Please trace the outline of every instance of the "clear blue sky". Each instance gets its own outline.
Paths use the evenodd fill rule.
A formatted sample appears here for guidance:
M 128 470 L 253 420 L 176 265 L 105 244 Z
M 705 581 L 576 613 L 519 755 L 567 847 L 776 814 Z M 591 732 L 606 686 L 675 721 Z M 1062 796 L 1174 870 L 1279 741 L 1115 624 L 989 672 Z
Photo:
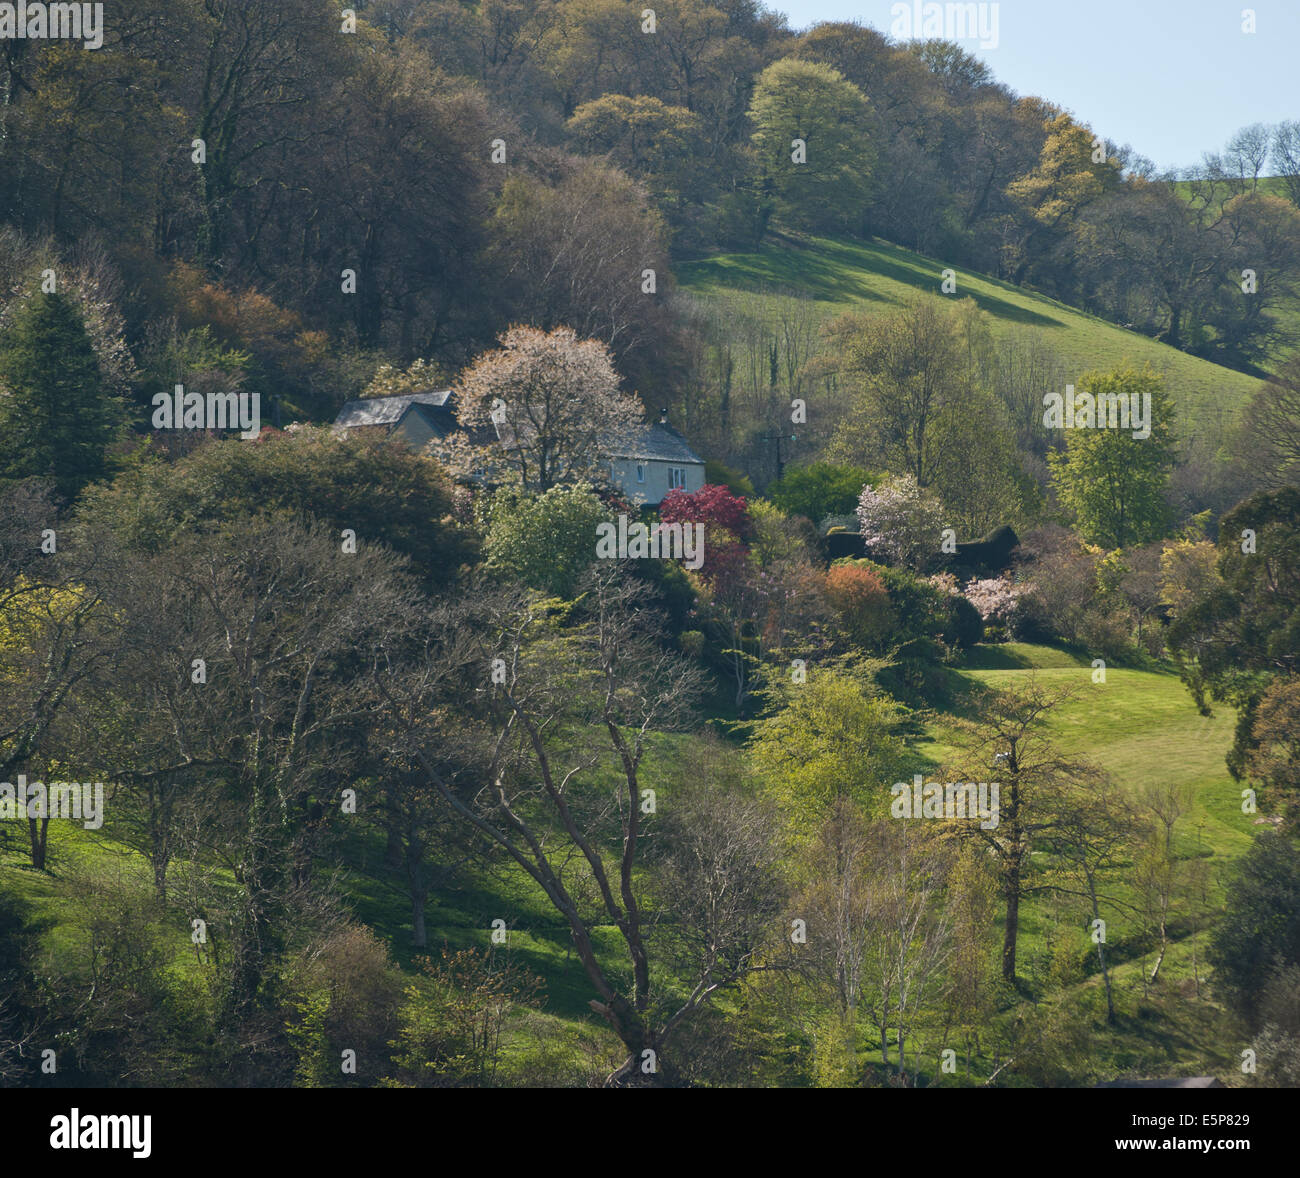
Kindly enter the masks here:
M 1300 119 L 1300 0 L 998 0 L 997 47 L 981 48 L 978 39 L 959 39 L 959 44 L 985 61 L 999 80 L 1021 95 L 1036 94 L 1066 108 L 1098 134 L 1119 144 L 1128 143 L 1163 169 L 1197 163 L 1204 150 L 1219 150 L 1234 131 L 1249 123 Z M 890 34 L 892 0 L 765 0 L 767 7 L 785 14 L 794 29 L 829 20 L 856 20 Z M 1242 33 L 1242 10 L 1255 11 L 1257 33 Z

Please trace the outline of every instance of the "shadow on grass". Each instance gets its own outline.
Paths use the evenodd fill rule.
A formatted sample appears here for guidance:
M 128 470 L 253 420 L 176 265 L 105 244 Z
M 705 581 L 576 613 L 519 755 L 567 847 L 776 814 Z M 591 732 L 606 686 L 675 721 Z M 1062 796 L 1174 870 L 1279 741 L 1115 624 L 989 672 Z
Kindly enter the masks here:
M 996 644 L 980 644 L 967 651 L 957 669 L 962 670 L 992 670 L 1031 669 L 1034 665 L 1031 660 L 1018 651 Z

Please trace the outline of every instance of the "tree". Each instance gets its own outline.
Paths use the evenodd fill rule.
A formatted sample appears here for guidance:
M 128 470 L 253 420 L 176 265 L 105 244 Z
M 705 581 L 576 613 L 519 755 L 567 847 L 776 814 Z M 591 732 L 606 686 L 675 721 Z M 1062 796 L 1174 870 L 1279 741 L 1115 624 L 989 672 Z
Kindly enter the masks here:
M 502 488 L 493 495 L 485 550 L 487 571 L 508 576 L 531 588 L 562 597 L 570 597 L 583 571 L 596 560 L 596 525 L 609 520 L 611 511 L 587 486 L 554 486 L 537 497 L 517 493 L 513 488 Z
M 1240 129 L 1231 136 L 1220 159 L 1225 169 L 1236 175 L 1243 188 L 1255 191 L 1270 154 L 1270 128 L 1261 123 L 1255 123 Z
M 1045 256 L 1055 242 L 1067 232 L 1081 211 L 1120 184 L 1119 163 L 1108 154 L 1099 162 L 1094 161 L 1096 139 L 1088 128 L 1075 122 L 1070 115 L 1050 107 L 1043 122 L 1044 138 L 1036 167 L 1007 184 L 1006 195 L 1013 203 L 1020 231 L 1017 240 L 1007 246 L 1007 263 L 1015 283 L 1022 283 L 1030 269 Z
M 866 485 L 862 490 L 857 510 L 863 541 L 867 548 L 881 553 L 894 563 L 915 570 L 924 571 L 938 561 L 944 520 L 943 507 L 936 496 L 920 487 L 910 474 L 883 480 L 876 489 Z
M 539 177 L 512 176 L 505 184 L 489 228 L 492 242 L 488 258 L 503 296 L 498 304 L 508 321 L 547 330 L 570 327 L 579 337 L 604 343 L 631 388 L 665 392 L 663 340 L 674 331 L 663 301 L 671 287 L 671 269 L 665 247 L 663 224 L 643 187 L 609 162 L 568 156 L 549 162 Z
M 1145 829 L 1139 829 L 1139 840 L 1133 859 L 1133 877 L 1148 932 L 1154 929 L 1159 938 L 1159 951 L 1149 977 L 1144 976 L 1144 987 L 1156 981 L 1165 958 L 1169 941 L 1169 920 L 1179 889 L 1186 887 L 1188 873 L 1180 867 L 1174 852 L 1173 835 L 1178 819 L 1191 808 L 1192 796 L 1189 786 L 1161 782 L 1146 786 L 1139 797 L 1138 804 L 1142 816 L 1146 818 Z
M 1207 355 L 1233 367 L 1269 366 L 1278 346 L 1290 342 L 1291 337 L 1281 321 L 1298 290 L 1295 270 L 1300 264 L 1300 210 L 1280 196 L 1257 191 L 1240 194 L 1224 204 L 1220 223 L 1216 227 L 1222 276 L 1212 303 L 1206 308 L 1206 319 L 1214 334 L 1213 339 L 1197 349 L 1198 354 Z M 1243 281 L 1252 276 L 1256 282 L 1248 295 L 1243 290 Z
M 661 520 L 666 523 L 696 522 L 714 526 L 739 540 L 747 538 L 749 530 L 746 499 L 733 494 L 721 485 L 706 484 L 696 492 L 687 492 L 677 489 L 668 492 L 661 503 L 659 511 Z
M 35 1040 L 40 1017 L 36 994 L 35 966 L 40 945 L 40 937 L 46 926 L 34 919 L 26 903 L 20 896 L 0 891 L 0 1078 L 8 1084 L 30 1079 L 22 1061 Z
M 1273 972 L 1300 964 L 1300 853 L 1291 840 L 1278 832 L 1265 832 L 1257 836 L 1247 853 L 1236 862 L 1226 897 L 1224 915 L 1215 929 L 1207 955 L 1215 971 L 1215 985 L 1252 1026 L 1256 1025 L 1265 984 Z
M 891 637 L 896 620 L 891 607 L 888 591 L 878 574 L 865 566 L 850 564 L 833 565 L 826 575 L 825 590 L 827 599 L 840 616 L 842 624 L 854 642 L 867 649 L 876 649 Z
M 1291 120 L 1278 123 L 1273 130 L 1270 158 L 1274 175 L 1281 177 L 1286 187 L 1287 193 L 1293 204 L 1300 208 L 1300 121 Z
M 186 113 L 176 99 L 177 61 L 192 48 L 197 3 L 143 0 L 100 24 L 103 44 L 92 53 L 77 52 L 67 41 L 25 46 L 8 37 L 0 58 L 0 201 L 5 222 L 52 234 L 64 241 L 92 232 L 115 244 L 141 241 L 150 235 L 141 232 L 142 222 L 155 220 L 159 227 L 187 202 L 177 191 L 181 152 L 158 151 L 158 144 L 188 142 Z
M 1093 372 L 1083 375 L 1079 386 L 1094 397 L 1099 411 L 1096 428 L 1078 424 L 1069 431 L 1066 453 L 1050 455 L 1053 485 L 1062 503 L 1072 512 L 1085 539 L 1116 549 L 1161 538 L 1167 523 L 1165 492 L 1174 460 L 1173 407 L 1164 392 L 1162 380 L 1151 371 L 1125 367 L 1107 373 Z M 1107 398 L 1118 398 L 1120 406 L 1146 406 L 1149 437 L 1134 437 L 1131 430 L 1101 427 Z
M 51 477 L 59 494 L 68 501 L 107 471 L 106 450 L 121 424 L 119 405 L 106 393 L 94 349 L 77 308 L 65 295 L 40 292 L 7 308 L 0 346 L 0 462 L 6 478 Z
M 962 337 L 969 322 L 958 311 L 929 296 L 910 299 L 901 310 L 888 315 L 846 314 L 827 326 L 828 343 L 841 357 L 841 372 L 856 388 L 857 393 L 833 441 L 831 453 L 842 460 L 881 459 L 896 473 L 910 475 L 922 488 L 932 485 L 945 458 L 945 428 L 967 409 L 972 387 L 971 356 Z
M 766 68 L 757 78 L 749 113 L 754 126 L 753 140 L 766 186 L 776 197 L 781 215 L 791 223 L 815 231 L 858 230 L 866 203 L 875 154 L 868 137 L 868 103 L 862 92 L 835 69 L 819 63 L 784 57 Z
M 579 106 L 567 123 L 567 130 L 586 153 L 606 152 L 610 159 L 632 175 L 644 177 L 658 199 L 668 210 L 699 184 L 702 176 L 695 164 L 703 153 L 699 116 L 684 107 L 669 105 L 651 95 L 628 96 L 610 93 Z
M 317 144 L 328 134 L 321 122 L 285 116 L 304 107 L 322 107 L 332 79 L 347 71 L 339 60 L 349 51 L 332 32 L 336 24 L 317 0 L 250 0 L 246 3 L 209 0 L 193 7 L 194 25 L 186 57 L 194 66 L 184 74 L 186 109 L 193 119 L 193 134 L 206 145 L 206 161 L 197 174 L 201 218 L 198 241 L 202 259 L 219 266 L 232 248 L 232 228 L 241 198 L 248 201 L 274 168 L 277 156 L 297 146 L 300 135 Z
M 1097 775 L 1090 765 L 1064 758 L 1048 739 L 1044 731 L 1050 714 L 1072 697 L 1069 689 L 1049 689 L 1032 679 L 1019 691 L 991 691 L 980 701 L 978 719 L 965 726 L 972 737 L 967 749 L 969 759 L 955 776 L 975 780 L 992 775 L 999 784 L 997 825 L 986 830 L 979 822 L 968 822 L 966 836 L 982 841 L 996 861 L 999 885 L 1005 909 L 1001 969 L 1003 981 L 1015 985 L 1021 900 L 1036 886 L 1030 877 L 1039 870 L 1032 857 L 1033 842 L 1049 835 L 1062 838 L 1061 825 L 1067 791 L 1073 784 L 1094 781 Z
M 1273 971 L 1263 989 L 1259 1014 L 1260 1030 L 1254 1041 L 1262 1074 L 1271 1086 L 1300 1087 L 1300 967 L 1291 966 Z
M 1207 540 L 1189 537 L 1170 542 L 1162 546 L 1160 553 L 1160 602 L 1169 608 L 1171 620 L 1180 617 L 1185 611 L 1210 594 L 1218 582 L 1216 567 L 1217 555 L 1215 544 Z
M 703 527 L 703 560 L 699 574 L 713 589 L 726 595 L 730 590 L 741 591 L 749 568 L 748 542 L 753 531 L 745 498 L 734 495 L 723 486 L 705 483 L 696 493 L 674 488 L 666 494 L 659 507 L 660 520 L 666 524 L 697 524 Z M 746 619 L 753 616 L 743 609 Z
M 806 839 L 817 829 L 804 821 L 807 815 L 829 816 L 837 800 L 844 799 L 868 815 L 883 813 L 888 800 L 888 786 L 905 770 L 907 755 L 902 736 L 903 713 L 893 700 L 847 668 L 828 667 L 812 672 L 805 683 L 788 683 L 785 677 L 775 679 L 765 694 L 769 712 L 756 722 L 750 748 L 753 762 L 782 805 L 793 827 Z
M 1300 488 L 1290 487 L 1252 495 L 1223 517 L 1219 529 L 1217 575 L 1202 598 L 1185 606 L 1168 631 L 1168 645 L 1178 659 L 1180 674 L 1200 709 L 1208 714 L 1207 698 L 1232 705 L 1238 712 L 1233 746 L 1226 758 L 1229 770 L 1238 780 L 1245 775 L 1257 705 L 1275 677 L 1300 673 L 1300 500 Z
M 364 52 L 347 64 L 334 118 L 348 146 L 345 151 L 324 150 L 303 160 L 302 235 L 314 258 L 310 275 L 283 274 L 282 284 L 308 288 L 312 305 L 341 327 L 350 319 L 362 347 L 386 346 L 405 363 L 417 355 L 461 360 L 468 346 L 488 338 L 497 320 L 489 317 L 495 291 L 483 260 L 498 182 L 484 144 L 506 130 L 476 88 L 440 74 L 423 55 L 407 44 L 383 53 Z M 339 300 L 338 274 L 347 268 L 356 274 L 355 294 Z M 334 41 L 355 42 L 358 38 L 334 36 Z
M 422 644 L 403 675 L 385 680 L 397 721 L 396 746 L 486 847 L 508 859 L 530 878 L 569 927 L 580 963 L 596 994 L 591 1003 L 628 1053 L 608 1082 L 619 1086 L 672 1083 L 671 1041 L 710 998 L 763 963 L 767 937 L 779 929 L 764 840 L 748 820 L 728 821 L 729 807 L 708 799 L 717 784 L 704 772 L 694 790 L 709 818 L 693 828 L 692 906 L 731 916 L 708 926 L 716 935 L 701 941 L 696 930 L 683 930 L 682 941 L 694 949 L 678 956 L 673 982 L 658 959 L 640 866 L 651 819 L 642 790 L 653 734 L 682 726 L 701 684 L 699 670 L 662 647 L 638 589 L 621 581 L 615 569 L 595 571 L 573 616 L 562 629 L 544 604 L 511 594 L 489 596 L 431 613 Z M 598 925 L 613 930 L 621 950 L 618 968 L 593 940 Z
M 924 821 L 893 820 L 876 823 L 881 841 L 872 870 L 871 922 L 873 934 L 870 955 L 875 991 L 874 1014 L 880 1037 L 883 1062 L 888 1063 L 887 1027 L 891 1018 L 894 1022 L 899 1075 L 906 1083 L 907 1069 L 906 1047 L 916 1021 L 932 991 L 941 984 L 942 971 L 952 951 L 952 920 L 940 895 L 954 860 L 952 849 Z
M 431 984 L 407 986 L 395 1039 L 390 1042 L 398 1075 L 380 1080 L 381 1087 L 408 1088 L 491 1085 L 496 1078 L 508 1021 L 516 1010 L 537 1005 L 542 981 L 507 957 L 503 962 L 493 951 L 466 949 L 454 953 L 444 947 L 439 959 L 420 958 L 420 968 Z
M 318 923 L 323 887 L 313 883 L 313 866 L 332 816 L 346 814 L 342 790 L 353 787 L 387 702 L 374 683 L 374 667 L 389 664 L 415 620 L 418 596 L 400 558 L 374 544 L 349 553 L 332 531 L 278 513 L 190 532 L 157 552 L 129 547 L 107 592 L 112 616 L 122 619 L 122 675 L 111 687 L 120 708 L 104 707 L 97 760 L 110 781 L 180 780 L 203 797 L 192 858 L 218 858 L 232 872 L 235 890 L 204 895 L 191 915 L 207 920 L 223 948 L 219 1020 L 230 1030 L 262 1017 L 287 935 Z M 124 732 L 119 721 L 122 715 L 139 715 L 138 731 Z
M 1275 375 L 1256 392 L 1244 412 L 1233 447 L 1238 459 L 1267 489 L 1300 484 L 1300 353 L 1296 353 L 1280 366 Z
M 1116 1018 L 1112 981 L 1106 954 L 1108 939 L 1107 925 L 1102 916 L 1102 901 L 1114 902 L 1104 891 L 1106 877 L 1130 862 L 1129 850 L 1139 825 L 1128 797 L 1105 775 L 1091 772 L 1068 788 L 1057 807 L 1056 820 L 1046 834 L 1045 842 L 1057 855 L 1063 877 L 1054 884 L 1056 891 L 1068 890 L 1086 901 L 1092 921 L 1093 938 L 1106 996 L 1107 1022 L 1113 1025 Z
M 325 428 L 305 427 L 252 441 L 211 441 L 174 464 L 148 459 L 126 469 L 112 484 L 92 490 L 86 497 L 88 514 L 132 546 L 158 552 L 194 527 L 217 523 L 237 524 L 259 514 L 281 512 L 299 519 L 314 519 L 342 541 L 344 529 L 354 532 L 358 545 L 381 544 L 406 557 L 426 590 L 444 592 L 477 556 L 474 534 L 457 517 L 461 515 L 446 472 L 435 462 L 381 438 L 339 434 Z
M 448 813 L 440 798 L 421 773 L 402 761 L 389 761 L 383 768 L 383 804 L 376 816 L 394 850 L 389 862 L 399 868 L 404 880 L 411 907 L 411 943 L 414 948 L 426 949 L 428 942 L 426 906 L 430 896 L 453 884 L 458 871 L 471 854 L 463 844 L 463 830 Z
M 1285 817 L 1289 830 L 1300 826 L 1300 674 L 1276 677 L 1261 697 L 1253 722 L 1251 736 L 1252 743 L 1246 757 L 1246 768 L 1251 778 L 1260 782 L 1265 788 L 1265 798 Z
M 908 1082 L 908 1043 L 914 1043 L 917 1021 L 943 997 L 943 970 L 955 947 L 946 886 L 956 858 L 955 849 L 931 823 L 884 818 L 868 819 L 846 798 L 840 797 L 825 816 L 802 866 L 808 878 L 798 909 L 810 913 L 810 946 L 819 972 L 829 976 L 840 1025 L 837 1029 L 849 1064 L 855 1063 L 858 1022 L 870 1020 L 884 1065 L 890 1065 L 892 1026 L 899 1080 Z M 858 1069 L 849 1065 L 839 1082 L 852 1084 Z
M 803 516 L 815 524 L 820 524 L 827 516 L 851 514 L 855 509 L 864 486 L 876 483 L 879 477 L 862 468 L 820 462 L 787 471 L 781 479 L 767 488 L 767 497 L 785 512 Z
M 592 482 L 607 474 L 609 457 L 621 443 L 643 426 L 644 411 L 637 398 L 622 393 L 607 347 L 592 339 L 581 340 L 569 327 L 548 332 L 517 325 L 500 336 L 501 349 L 483 354 L 463 372 L 456 386 L 458 421 L 471 430 L 496 429 L 504 465 L 515 473 L 522 486 L 544 492 L 558 484 Z M 480 447 L 480 460 L 489 460 Z
M 1222 249 L 1213 229 L 1221 212 L 1198 199 L 1190 199 L 1168 176 L 1147 180 L 1136 176 L 1122 189 L 1099 200 L 1083 212 L 1072 228 L 1078 281 L 1117 322 L 1130 323 L 1178 348 L 1186 347 L 1188 339 L 1199 334 L 1205 309 L 1224 271 Z
M 83 744 L 84 711 L 74 723 L 67 720 L 104 686 L 103 674 L 116 657 L 116 634 L 103 595 L 122 570 L 100 535 L 73 542 L 45 486 L 19 483 L 0 488 L 0 781 L 15 783 L 17 774 L 37 762 L 70 761 Z M 43 818 L 31 812 L 15 815 L 28 821 L 33 867 L 45 867 L 49 811 Z

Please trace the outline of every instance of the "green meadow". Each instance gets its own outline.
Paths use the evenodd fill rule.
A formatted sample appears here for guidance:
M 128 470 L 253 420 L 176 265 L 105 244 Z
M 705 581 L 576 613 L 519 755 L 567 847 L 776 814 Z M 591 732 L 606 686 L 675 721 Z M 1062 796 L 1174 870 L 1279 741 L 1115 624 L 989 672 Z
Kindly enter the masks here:
M 677 269 L 681 288 L 705 300 L 726 300 L 742 293 L 761 295 L 776 310 L 782 301 L 808 296 L 827 317 L 854 309 L 890 311 L 920 292 L 940 293 L 941 273 L 950 264 L 880 240 L 861 242 L 814 237 L 783 236 L 769 240 L 754 252 L 725 254 L 683 264 Z M 1261 383 L 1258 379 L 1193 356 L 1032 291 L 987 276 L 958 270 L 956 297 L 969 297 L 991 317 L 995 338 L 1018 331 L 1039 334 L 1075 377 L 1094 369 L 1110 369 L 1125 361 L 1149 365 L 1164 377 L 1177 406 L 1181 431 L 1188 436 L 1205 431 L 1220 438 Z

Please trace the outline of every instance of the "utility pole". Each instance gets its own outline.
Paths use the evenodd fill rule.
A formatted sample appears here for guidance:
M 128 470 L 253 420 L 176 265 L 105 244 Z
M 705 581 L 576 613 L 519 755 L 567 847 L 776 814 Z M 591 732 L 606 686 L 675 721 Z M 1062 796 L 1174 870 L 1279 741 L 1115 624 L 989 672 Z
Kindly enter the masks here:
M 759 440 L 765 442 L 774 442 L 776 446 L 776 456 L 777 482 L 783 477 L 784 465 L 781 449 L 782 440 L 797 441 L 797 434 L 784 435 L 774 434 L 768 435 L 761 435 Z

